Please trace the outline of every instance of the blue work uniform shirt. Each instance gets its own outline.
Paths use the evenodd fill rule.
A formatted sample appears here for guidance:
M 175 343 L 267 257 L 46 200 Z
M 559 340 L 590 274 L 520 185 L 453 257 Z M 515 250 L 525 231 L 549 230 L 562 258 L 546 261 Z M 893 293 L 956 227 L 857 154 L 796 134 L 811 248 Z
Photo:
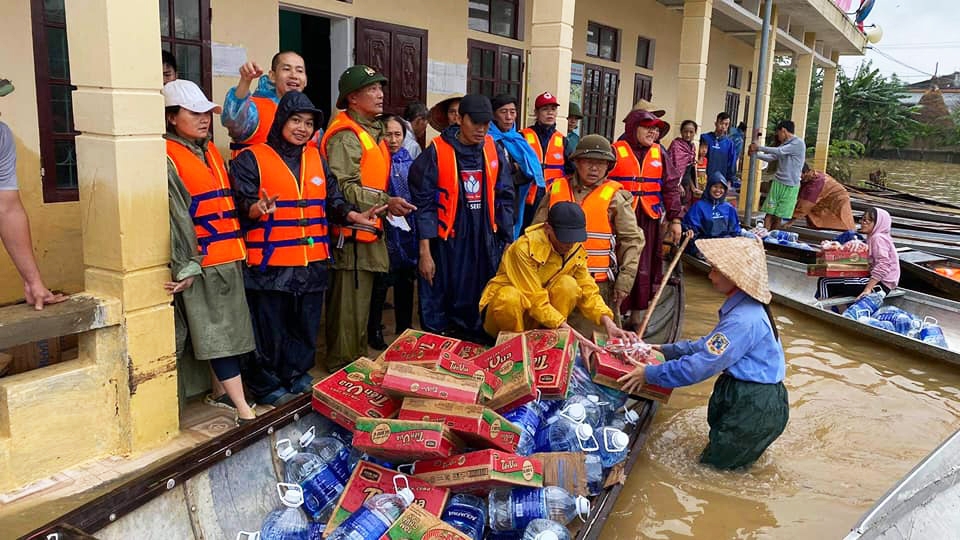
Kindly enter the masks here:
M 770 384 L 781 382 L 785 375 L 785 361 L 783 348 L 775 336 L 763 305 L 742 291 L 737 291 L 724 302 L 719 311 L 720 321 L 709 335 L 694 341 L 683 341 L 672 344 L 664 344 L 662 350 L 667 362 L 654 366 L 648 366 L 645 371 L 646 382 L 652 384 L 669 388 L 692 385 L 723 372 L 738 380 Z

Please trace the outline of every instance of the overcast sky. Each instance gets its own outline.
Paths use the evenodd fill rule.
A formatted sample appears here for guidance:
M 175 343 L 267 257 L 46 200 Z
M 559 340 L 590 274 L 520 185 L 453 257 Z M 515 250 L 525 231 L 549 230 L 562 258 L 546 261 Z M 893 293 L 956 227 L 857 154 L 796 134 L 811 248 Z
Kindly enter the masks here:
M 886 75 L 896 74 L 903 80 L 909 83 L 927 80 L 939 61 L 939 75 L 960 71 L 960 0 L 875 0 L 875 6 L 864 24 L 879 24 L 883 31 L 883 38 L 876 46 L 877 50 L 868 50 L 865 57 L 841 56 L 841 65 L 849 75 L 865 58 L 872 60 L 874 66 Z M 897 61 L 888 59 L 885 54 Z

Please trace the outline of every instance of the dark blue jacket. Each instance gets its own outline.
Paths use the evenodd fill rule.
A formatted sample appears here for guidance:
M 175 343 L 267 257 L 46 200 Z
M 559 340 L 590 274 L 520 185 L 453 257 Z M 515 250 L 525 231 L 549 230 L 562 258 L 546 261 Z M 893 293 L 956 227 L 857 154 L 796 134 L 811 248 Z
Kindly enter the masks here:
M 415 217 L 412 213 L 404 218 L 411 230 L 405 231 L 392 225 L 388 220 L 385 224 L 384 233 L 392 271 L 417 267 L 419 251 Z M 401 148 L 392 155 L 388 191 L 391 196 L 401 197 L 408 201 L 412 198 L 408 182 L 408 175 L 413 159 L 405 148 Z
M 728 187 L 725 179 L 721 173 L 714 173 L 709 179 L 700 200 L 694 203 L 683 218 L 683 228 L 694 232 L 694 239 L 707 238 L 736 237 L 740 235 L 740 224 L 737 209 L 723 198 L 715 199 L 710 194 L 712 185 L 723 184 L 725 197 Z M 696 248 L 691 244 L 691 252 L 697 253 Z
M 727 179 L 732 179 L 736 178 L 737 172 L 737 150 L 736 143 L 728 136 L 723 136 L 718 139 L 714 132 L 709 132 L 701 135 L 701 142 L 707 145 L 708 149 L 707 160 L 708 160 L 706 173 L 708 178 L 712 178 L 715 173 L 719 172 Z

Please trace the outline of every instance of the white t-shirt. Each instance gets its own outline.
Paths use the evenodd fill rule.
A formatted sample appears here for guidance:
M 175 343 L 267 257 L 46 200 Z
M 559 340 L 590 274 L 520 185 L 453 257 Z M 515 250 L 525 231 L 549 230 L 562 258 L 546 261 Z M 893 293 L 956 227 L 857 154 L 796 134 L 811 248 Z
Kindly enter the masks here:
M 18 183 L 16 173 L 16 150 L 14 138 L 11 129 L 4 123 L 0 121 L 0 190 L 8 191 L 13 190 L 18 190 Z

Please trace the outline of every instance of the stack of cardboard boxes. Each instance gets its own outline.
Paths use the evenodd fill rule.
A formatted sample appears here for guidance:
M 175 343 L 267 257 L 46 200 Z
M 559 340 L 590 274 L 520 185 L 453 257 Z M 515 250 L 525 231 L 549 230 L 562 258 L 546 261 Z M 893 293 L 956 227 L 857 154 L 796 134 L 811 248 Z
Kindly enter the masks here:
M 848 277 L 852 278 L 869 277 L 870 273 L 867 257 L 867 252 L 854 250 L 849 248 L 840 248 L 838 249 L 825 249 L 820 251 L 816 264 L 808 265 L 807 275 L 817 277 Z

